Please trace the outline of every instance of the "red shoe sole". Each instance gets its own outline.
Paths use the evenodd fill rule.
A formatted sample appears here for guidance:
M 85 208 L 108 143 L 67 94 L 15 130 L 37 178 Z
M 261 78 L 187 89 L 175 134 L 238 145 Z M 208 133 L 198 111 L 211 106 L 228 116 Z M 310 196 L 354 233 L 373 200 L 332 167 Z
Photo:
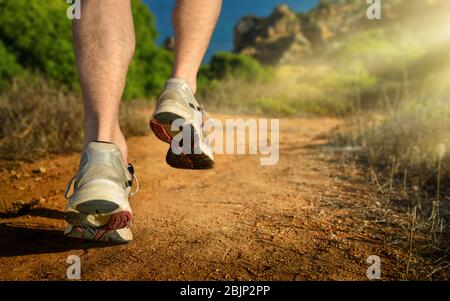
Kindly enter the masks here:
M 150 127 L 158 139 L 159 139 L 164 142 L 171 144 L 172 140 L 173 137 L 169 134 L 164 125 L 157 120 L 158 119 L 153 118 L 150 122 Z
M 103 225 L 98 227 L 94 227 L 86 221 L 84 214 L 83 217 L 80 213 L 74 212 L 66 212 L 64 215 L 65 220 L 71 225 L 75 226 L 84 227 L 88 227 L 100 229 L 105 230 L 115 230 L 124 228 L 131 227 L 132 223 L 132 214 L 127 211 L 121 211 L 111 215 L 107 223 Z

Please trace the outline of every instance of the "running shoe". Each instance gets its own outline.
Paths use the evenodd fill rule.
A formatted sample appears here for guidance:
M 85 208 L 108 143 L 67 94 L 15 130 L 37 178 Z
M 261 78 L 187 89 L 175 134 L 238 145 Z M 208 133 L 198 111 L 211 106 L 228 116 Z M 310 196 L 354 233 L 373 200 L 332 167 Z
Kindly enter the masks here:
M 122 159 L 121 153 L 119 149 L 115 144 L 104 142 L 92 142 L 87 144 L 82 153 L 78 173 L 70 182 L 65 193 L 68 203 L 64 215 L 66 221 L 71 225 L 75 227 L 90 228 L 108 231 L 131 227 L 132 212 L 129 200 L 129 196 L 135 194 L 139 188 L 137 182 L 132 165 L 126 166 Z M 67 195 L 73 183 L 73 194 L 70 196 Z M 136 192 L 131 192 L 134 181 L 136 184 Z
M 68 225 L 64 233 L 65 236 L 78 239 L 110 242 L 119 243 L 126 243 L 132 240 L 133 236 L 130 228 L 125 228 L 113 230 L 109 230 L 97 228 L 87 228 L 78 226 Z
M 185 79 L 173 78 L 167 81 L 163 92 L 158 101 L 154 112 L 150 121 L 150 126 L 155 135 L 164 142 L 172 144 L 166 156 L 166 162 L 171 166 L 175 168 L 192 169 L 208 169 L 214 167 L 214 157 L 210 145 L 206 142 L 205 135 L 203 131 L 203 125 L 206 120 L 210 119 L 209 116 L 199 104 Z M 177 143 L 172 143 L 175 137 L 181 137 Z M 181 133 L 184 130 L 188 130 L 188 136 Z M 184 141 L 186 137 L 191 141 Z

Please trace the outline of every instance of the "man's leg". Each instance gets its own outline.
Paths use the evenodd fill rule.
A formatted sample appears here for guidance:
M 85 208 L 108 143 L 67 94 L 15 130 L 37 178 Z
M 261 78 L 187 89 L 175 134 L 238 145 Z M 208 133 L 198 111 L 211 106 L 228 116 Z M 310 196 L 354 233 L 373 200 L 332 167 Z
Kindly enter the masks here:
M 135 45 L 135 39 L 130 0 L 82 0 L 81 20 L 75 20 L 73 24 L 73 32 L 78 69 L 84 98 L 85 118 L 85 143 L 96 141 L 103 141 L 115 143 L 121 151 L 125 164 L 127 160 L 127 145 L 119 126 L 118 118 L 119 106 L 125 84 L 128 68 L 134 53 Z
M 172 145 L 166 156 L 167 163 L 172 167 L 190 169 L 203 169 L 212 168 L 214 164 L 214 158 L 210 146 L 205 143 L 200 117 L 204 111 L 195 98 L 197 74 L 206 51 L 221 9 L 222 0 L 177 0 L 173 15 L 173 20 L 175 35 L 174 64 L 171 78 L 167 82 L 163 92 L 160 97 L 150 123 L 152 130 L 159 139 Z M 175 122 L 183 121 L 183 128 L 190 127 L 191 143 L 181 143 L 186 137 L 177 131 L 171 130 Z M 179 139 L 181 134 L 184 139 Z
M 222 0 L 177 0 L 173 15 L 173 23 L 175 35 L 174 63 L 172 76 L 176 78 L 181 78 L 186 80 L 195 94 L 196 88 L 196 80 L 198 71 L 210 41 L 213 31 L 221 10 Z
M 78 69 L 84 98 L 85 118 L 85 146 L 81 155 L 79 170 L 75 179 L 73 193 L 70 197 L 67 195 L 73 180 L 69 184 L 66 194 L 68 201 L 64 216 L 69 225 L 64 233 L 69 237 L 120 242 L 126 242 L 132 239 L 131 227 L 132 211 L 129 203 L 132 181 L 132 168 L 128 168 L 127 149 L 126 142 L 119 126 L 118 118 L 119 106 L 125 84 L 128 68 L 134 52 L 135 39 L 130 0 L 81 0 L 81 19 L 73 22 L 73 32 Z

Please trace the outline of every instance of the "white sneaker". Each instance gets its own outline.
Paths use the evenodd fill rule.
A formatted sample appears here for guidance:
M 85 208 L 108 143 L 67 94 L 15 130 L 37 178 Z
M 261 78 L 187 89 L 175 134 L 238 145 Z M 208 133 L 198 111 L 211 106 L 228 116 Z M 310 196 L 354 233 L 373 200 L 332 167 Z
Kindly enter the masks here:
M 132 231 L 128 228 L 119 229 L 115 230 L 111 230 L 88 228 L 77 226 L 68 225 L 63 234 L 68 237 L 80 239 L 111 242 L 122 243 L 130 242 L 133 238 Z
M 202 126 L 204 117 L 208 115 L 198 103 L 188 84 L 184 79 L 172 78 L 167 81 L 164 90 L 159 99 L 155 110 L 150 121 L 150 126 L 155 135 L 161 140 L 167 143 L 171 144 L 174 137 L 179 134 L 185 125 L 190 126 L 191 140 L 191 147 L 187 151 L 180 149 L 180 151 L 174 152 L 171 147 L 168 152 L 166 158 L 166 162 L 171 166 L 176 168 L 195 169 L 205 169 L 212 168 L 214 164 L 214 158 L 210 146 L 205 143 Z M 181 120 L 184 125 L 176 130 L 171 130 L 172 124 L 175 120 Z
M 78 172 L 76 177 L 71 180 L 64 196 L 69 199 L 64 216 L 66 221 L 72 226 L 105 230 L 113 230 L 131 227 L 132 216 L 132 212 L 129 201 L 133 179 L 136 179 L 131 164 L 127 167 L 123 161 L 121 153 L 117 146 L 111 143 L 97 142 L 90 142 L 84 149 L 81 158 Z M 72 185 L 75 180 L 73 193 L 69 198 L 67 195 Z

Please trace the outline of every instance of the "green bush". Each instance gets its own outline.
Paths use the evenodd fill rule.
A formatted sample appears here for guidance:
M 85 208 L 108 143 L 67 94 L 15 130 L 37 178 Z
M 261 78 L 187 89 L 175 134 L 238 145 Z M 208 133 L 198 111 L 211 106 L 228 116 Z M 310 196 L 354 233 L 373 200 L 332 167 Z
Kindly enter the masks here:
M 171 71 L 172 58 L 172 54 L 168 51 L 157 47 L 155 43 L 157 36 L 154 18 L 146 5 L 140 0 L 132 0 L 132 10 L 134 19 L 136 38 L 136 49 L 134 57 L 129 70 L 127 84 L 124 95 L 125 99 L 132 99 L 152 96 L 159 92 L 165 81 L 169 76 Z
M 68 5 L 62 0 L 31 1 L 25 0 L 0 0 L 0 41 L 6 45 L 10 53 L 5 60 L 2 54 L 0 60 L 1 66 L 12 66 L 15 60 L 22 66 L 33 73 L 41 73 L 48 78 L 65 84 L 71 88 L 75 88 L 78 84 L 71 34 L 71 21 L 65 16 Z M 125 93 L 125 98 L 138 98 L 151 96 L 158 91 L 170 72 L 171 55 L 156 46 L 155 41 L 157 35 L 155 28 L 154 19 L 147 6 L 140 0 L 132 0 L 133 12 L 137 39 L 136 54 L 131 66 L 128 78 L 128 82 Z M 0 48 L 0 55 L 6 50 Z
M 348 65 L 355 61 L 358 64 L 363 64 L 370 74 L 382 74 L 388 71 L 390 72 L 401 71 L 407 66 L 415 61 L 424 54 L 424 50 L 414 38 L 413 34 L 407 30 L 390 26 L 389 31 L 385 29 L 374 29 L 357 33 L 344 40 L 341 47 L 337 52 L 337 58 L 341 65 Z
M 4 44 L 0 41 L 0 88 L 4 87 L 6 85 L 7 81 L 14 77 L 22 72 L 22 68 L 21 67 L 17 62 L 15 57 L 13 54 L 9 53 Z
M 289 116 L 297 114 L 297 109 L 292 101 L 280 99 L 271 98 L 262 96 L 264 97 L 258 99 L 250 104 L 250 108 L 256 111 L 261 111 L 262 114 L 281 116 Z
M 232 77 L 250 81 L 261 81 L 269 78 L 269 72 L 267 71 L 267 67 L 264 67 L 254 59 L 248 56 L 226 52 L 217 52 L 212 58 L 209 66 L 208 77 L 212 79 L 222 79 Z
M 16 57 L 18 62 L 23 66 L 43 73 L 48 77 L 65 83 L 71 86 L 76 82 L 75 58 L 74 58 L 71 35 L 71 23 L 66 16 L 66 12 L 67 6 L 64 1 L 55 0 L 39 1 L 17 0 L 0 0 L 0 39 Z

